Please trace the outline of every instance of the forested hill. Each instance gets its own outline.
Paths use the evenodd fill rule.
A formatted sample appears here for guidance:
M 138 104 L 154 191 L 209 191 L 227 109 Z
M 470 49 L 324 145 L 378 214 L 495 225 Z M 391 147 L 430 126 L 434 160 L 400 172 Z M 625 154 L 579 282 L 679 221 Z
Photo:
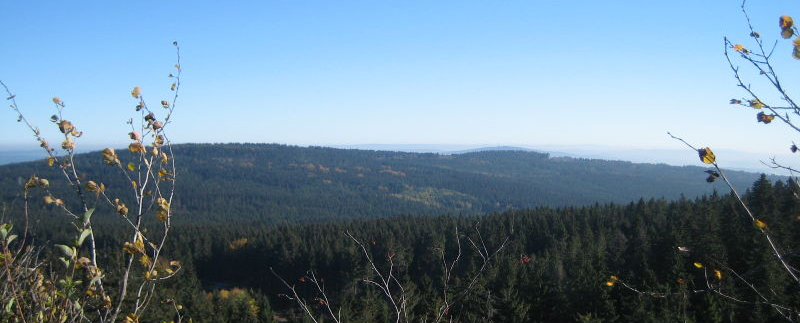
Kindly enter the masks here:
M 341 149 L 314 147 L 309 148 L 272 144 L 184 144 L 174 146 L 175 159 L 179 165 L 177 201 L 173 204 L 179 217 L 196 221 L 315 221 L 349 218 L 377 217 L 404 214 L 480 214 L 516 208 L 529 208 L 543 206 L 584 205 L 609 202 L 626 203 L 640 199 L 693 197 L 716 191 L 728 192 L 722 183 L 706 183 L 702 167 L 681 167 L 613 161 L 550 157 L 546 154 L 523 151 L 487 151 L 448 155 Z M 41 161 L 0 166 L 0 190 L 5 201 L 18 195 L 21 190 L 20 179 L 34 173 L 55 178 L 55 170 Z M 86 174 L 89 179 L 101 178 L 111 189 L 127 187 L 121 175 L 101 163 L 100 153 L 78 155 L 77 162 L 82 169 L 104 172 L 101 174 Z M 737 187 L 744 189 L 758 179 L 757 173 L 729 172 L 728 176 Z M 125 164 L 132 156 L 128 151 L 118 151 Z

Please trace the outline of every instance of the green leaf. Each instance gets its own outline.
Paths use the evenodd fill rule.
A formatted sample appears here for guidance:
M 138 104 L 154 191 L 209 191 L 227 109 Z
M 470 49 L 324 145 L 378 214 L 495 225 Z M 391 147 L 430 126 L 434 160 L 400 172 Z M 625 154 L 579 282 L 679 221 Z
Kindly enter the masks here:
M 83 223 L 89 223 L 91 219 L 91 217 L 95 209 L 96 208 L 91 208 L 86 211 L 83 216 Z
M 11 297 L 12 298 L 9 298 L 8 302 L 5 307 L 5 312 L 11 314 L 12 312 L 12 308 L 14 304 L 15 298 Z
M 93 277 L 90 282 L 89 285 L 90 286 L 94 285 L 96 283 L 104 277 L 103 275 L 99 275 L 94 277 Z
M 75 254 L 75 249 L 66 245 L 56 244 L 55 246 L 61 250 L 65 255 L 71 259 L 74 258 Z
M 85 239 L 92 231 L 92 230 L 87 228 L 87 229 L 82 230 L 80 235 L 77 241 L 77 246 L 80 247 L 83 243 Z
M 69 268 L 70 264 L 70 261 L 63 257 L 59 257 L 59 260 L 64 264 L 66 268 Z

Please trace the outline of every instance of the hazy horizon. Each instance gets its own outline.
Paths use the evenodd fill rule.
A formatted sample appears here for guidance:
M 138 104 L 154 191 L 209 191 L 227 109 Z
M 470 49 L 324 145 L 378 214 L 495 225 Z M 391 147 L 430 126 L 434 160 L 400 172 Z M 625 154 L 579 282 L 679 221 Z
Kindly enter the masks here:
M 603 145 L 536 145 L 514 144 L 428 144 L 422 143 L 398 144 L 366 143 L 364 144 L 334 145 L 318 144 L 301 145 L 287 144 L 293 146 L 308 147 L 327 147 L 341 149 L 353 149 L 448 154 L 462 152 L 475 149 L 490 149 L 499 147 L 518 148 L 546 153 L 554 157 L 567 157 L 627 161 L 637 163 L 665 164 L 675 166 L 703 166 L 696 154 L 688 148 L 665 149 Z M 721 167 L 730 169 L 754 172 L 762 172 L 779 175 L 789 175 L 784 172 L 773 169 L 761 163 L 761 161 L 768 162 L 773 157 L 783 165 L 798 168 L 798 164 L 790 153 L 780 154 L 766 154 L 725 149 L 715 150 Z M 16 146 L 0 145 L 0 165 L 17 162 L 22 162 L 45 158 L 45 153 L 40 148 L 33 146 Z M 82 153 L 101 150 L 107 147 L 119 149 L 124 149 L 127 145 L 84 145 L 76 151 Z M 269 143 L 264 142 L 255 144 L 285 144 L 287 143 Z

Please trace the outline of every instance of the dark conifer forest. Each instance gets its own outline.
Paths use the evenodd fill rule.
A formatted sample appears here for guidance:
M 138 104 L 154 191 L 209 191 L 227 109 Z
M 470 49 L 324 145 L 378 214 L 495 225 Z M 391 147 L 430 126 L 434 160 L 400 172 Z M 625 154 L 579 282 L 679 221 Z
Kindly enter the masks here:
M 180 162 L 174 224 L 165 257 L 181 261 L 182 270 L 158 290 L 157 301 L 142 321 L 174 321 L 174 303 L 195 322 L 310 322 L 309 317 L 293 298 L 302 297 L 317 321 L 332 322 L 329 307 L 345 322 L 395 322 L 394 308 L 381 290 L 364 281 L 378 279 L 371 266 L 384 273 L 391 269 L 407 297 L 408 319 L 416 322 L 435 321 L 437 312 L 456 322 L 765 322 L 783 319 L 768 304 L 760 303 L 750 288 L 729 276 L 738 275 L 774 293 L 769 298 L 783 304 L 799 304 L 797 285 L 789 284 L 762 237 L 735 198 L 721 185 L 706 182 L 703 168 L 561 158 L 530 152 L 498 151 L 450 155 L 402 153 L 249 144 L 175 145 L 174 158 Z M 792 261 L 796 261 L 800 227 L 800 207 L 791 180 L 729 171 L 730 180 L 745 193 L 745 199 Z M 0 182 L 7 219 L 17 218 L 24 174 L 55 177 L 42 161 L 0 166 Z M 45 245 L 64 243 L 73 237 L 59 212 L 34 201 L 31 239 Z M 99 208 L 95 215 L 98 249 L 121 250 L 125 231 L 114 210 Z M 99 152 L 79 157 L 91 171 L 104 172 Z M 747 302 L 735 302 L 714 293 L 709 284 L 729 295 Z M 115 178 L 109 174 L 80 174 L 88 178 Z M 111 191 L 126 182 L 105 182 Z M 444 306 L 443 289 L 453 295 Z M 324 299 L 314 281 L 325 288 Z M 295 287 L 296 296 L 280 279 Z M 109 257 L 122 257 L 121 253 L 103 253 Z

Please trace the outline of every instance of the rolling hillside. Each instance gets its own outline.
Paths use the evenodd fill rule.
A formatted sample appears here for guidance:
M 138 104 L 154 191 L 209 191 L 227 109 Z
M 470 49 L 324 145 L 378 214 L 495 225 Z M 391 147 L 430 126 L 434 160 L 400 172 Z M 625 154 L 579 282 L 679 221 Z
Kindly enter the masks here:
M 628 162 L 551 157 L 546 154 L 524 151 L 485 151 L 448 155 L 325 148 L 314 147 L 308 148 L 271 144 L 183 144 L 173 147 L 179 164 L 177 201 L 173 204 L 181 218 L 196 221 L 256 221 L 263 222 L 286 221 L 324 221 L 338 219 L 367 218 L 406 214 L 480 214 L 505 210 L 546 206 L 588 205 L 596 203 L 626 203 L 640 199 L 693 197 L 710 193 L 715 189 L 728 192 L 721 183 L 706 184 L 702 167 L 677 167 L 660 164 L 637 164 Z M 22 179 L 33 173 L 55 179 L 54 170 L 41 161 L 0 166 L 0 192 L 7 201 L 19 195 Z M 87 178 L 104 178 L 111 191 L 127 186 L 120 175 L 103 165 L 98 152 L 79 155 L 78 164 L 104 174 L 86 174 Z M 746 188 L 758 178 L 758 174 L 730 171 L 729 176 L 737 187 Z M 124 163 L 131 153 L 119 151 Z

